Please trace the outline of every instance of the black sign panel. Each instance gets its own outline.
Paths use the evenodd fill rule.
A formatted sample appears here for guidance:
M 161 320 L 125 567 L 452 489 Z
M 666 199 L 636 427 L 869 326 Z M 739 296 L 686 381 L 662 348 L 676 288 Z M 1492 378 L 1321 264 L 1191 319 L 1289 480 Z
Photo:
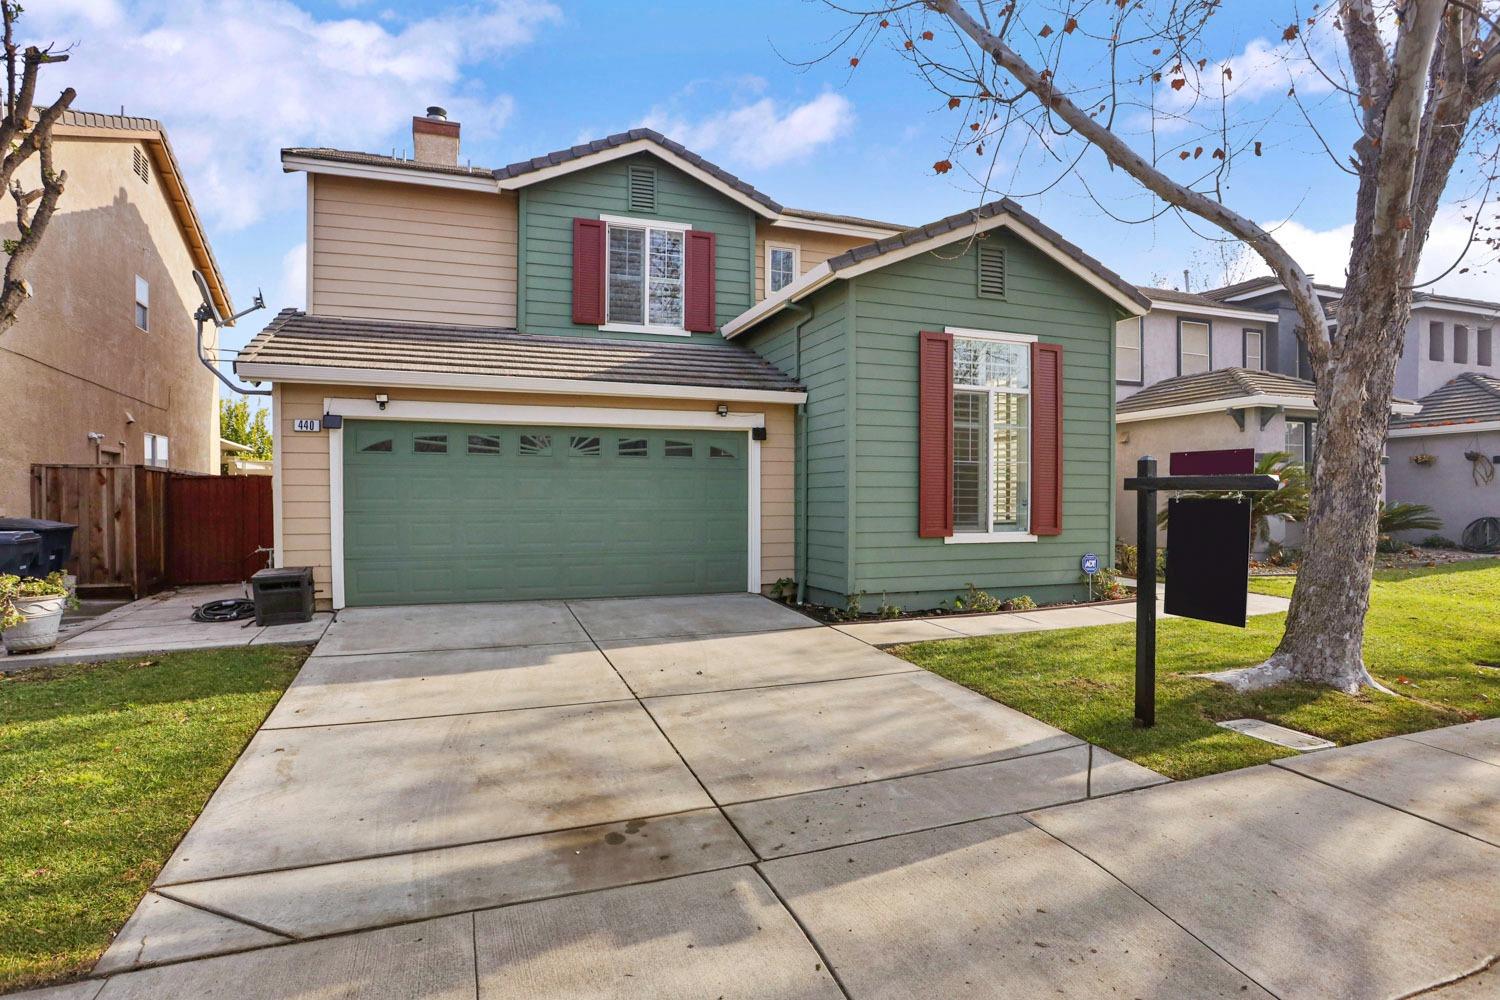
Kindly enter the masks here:
M 1246 623 L 1250 544 L 1251 502 L 1243 499 L 1179 498 L 1168 501 L 1165 611 L 1169 614 L 1243 627 Z

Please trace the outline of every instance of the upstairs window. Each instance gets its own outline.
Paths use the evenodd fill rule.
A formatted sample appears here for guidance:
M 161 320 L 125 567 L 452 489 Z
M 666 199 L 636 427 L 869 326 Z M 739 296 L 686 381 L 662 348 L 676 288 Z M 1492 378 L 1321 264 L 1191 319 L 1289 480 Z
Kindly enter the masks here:
M 1244 368 L 1251 370 L 1263 370 L 1264 366 L 1263 349 L 1263 331 L 1256 329 L 1244 329 Z
M 135 325 L 141 330 L 145 331 L 149 330 L 149 284 L 143 277 L 135 275 L 135 310 L 134 315 Z
M 149 466 L 164 468 L 169 467 L 169 440 L 167 436 L 147 432 L 144 436 L 144 463 Z
M 1476 363 L 1483 367 L 1491 367 L 1493 363 L 1492 358 L 1492 328 L 1482 328 L 1477 331 L 1476 348 Z
M 1444 361 L 1444 345 L 1443 324 L 1439 322 L 1431 322 L 1429 328 L 1429 361 Z
M 1178 327 L 1178 342 L 1179 352 L 1178 375 L 1184 375 L 1202 373 L 1211 370 L 1212 366 L 1210 341 L 1211 335 L 1211 326 L 1205 322 L 1181 320 Z
M 1466 364 L 1468 360 L 1468 326 L 1456 324 L 1454 328 L 1453 341 L 1453 352 L 1452 359 L 1455 364 Z
M 798 251 L 795 247 L 768 246 L 767 273 L 769 285 L 768 294 L 773 294 L 793 283 L 796 279 L 798 270 Z
M 953 512 L 955 533 L 1027 532 L 1029 528 L 1029 442 L 1031 370 L 1030 345 L 1024 342 L 953 338 Z
M 607 263 L 606 324 L 647 329 L 656 328 L 675 332 L 684 329 L 685 228 L 653 223 L 638 226 L 609 222 L 607 239 Z
M 1116 382 L 1140 386 L 1143 381 L 1143 317 L 1134 317 L 1119 322 L 1116 326 Z

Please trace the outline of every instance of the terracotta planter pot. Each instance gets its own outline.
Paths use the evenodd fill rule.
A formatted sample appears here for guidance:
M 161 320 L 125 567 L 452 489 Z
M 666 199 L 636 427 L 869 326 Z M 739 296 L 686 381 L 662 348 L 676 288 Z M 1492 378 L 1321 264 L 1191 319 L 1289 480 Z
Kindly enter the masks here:
M 20 598 L 15 601 L 15 607 L 26 620 L 21 624 L 5 630 L 2 637 L 5 650 L 10 654 L 40 651 L 52 648 L 57 643 L 60 626 L 67 599 L 64 595 L 39 597 Z

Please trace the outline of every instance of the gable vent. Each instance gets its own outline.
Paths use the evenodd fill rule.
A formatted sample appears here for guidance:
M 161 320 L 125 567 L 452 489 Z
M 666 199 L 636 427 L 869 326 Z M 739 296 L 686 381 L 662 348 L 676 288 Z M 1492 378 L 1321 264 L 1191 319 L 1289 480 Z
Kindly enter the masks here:
M 147 159 L 141 148 L 137 147 L 133 149 L 133 172 L 144 182 L 149 182 L 149 165 Z
M 978 275 L 978 295 L 984 297 L 1005 298 L 1006 270 L 1006 262 L 1005 247 L 981 244 L 977 247 Z
M 652 167 L 632 165 L 627 168 L 627 206 L 630 211 L 641 212 L 655 212 L 657 208 L 657 174 Z

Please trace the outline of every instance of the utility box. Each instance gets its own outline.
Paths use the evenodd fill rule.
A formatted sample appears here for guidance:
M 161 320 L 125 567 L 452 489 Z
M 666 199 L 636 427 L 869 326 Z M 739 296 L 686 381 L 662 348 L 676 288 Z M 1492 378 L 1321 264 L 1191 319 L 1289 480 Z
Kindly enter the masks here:
M 262 568 L 253 575 L 250 580 L 256 615 L 256 624 L 263 626 L 302 623 L 312 619 L 314 595 L 313 572 L 311 567 Z

